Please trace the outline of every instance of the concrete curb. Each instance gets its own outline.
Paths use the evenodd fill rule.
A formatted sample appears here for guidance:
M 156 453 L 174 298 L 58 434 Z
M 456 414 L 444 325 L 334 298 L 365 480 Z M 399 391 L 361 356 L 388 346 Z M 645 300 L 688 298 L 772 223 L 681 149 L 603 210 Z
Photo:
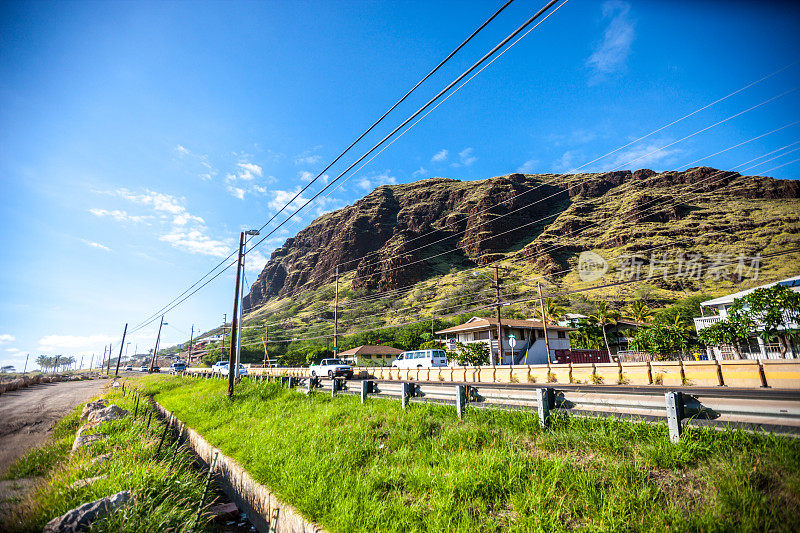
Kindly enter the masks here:
M 214 454 L 218 453 L 215 472 L 223 490 L 248 517 L 258 531 L 265 533 L 327 533 L 323 528 L 305 518 L 293 507 L 281 501 L 265 486 L 255 481 L 245 469 L 234 460 L 212 446 L 196 431 L 187 427 L 169 411 L 153 400 L 155 407 L 173 429 L 177 430 L 181 442 L 189 446 L 200 459 L 207 465 L 211 464 Z

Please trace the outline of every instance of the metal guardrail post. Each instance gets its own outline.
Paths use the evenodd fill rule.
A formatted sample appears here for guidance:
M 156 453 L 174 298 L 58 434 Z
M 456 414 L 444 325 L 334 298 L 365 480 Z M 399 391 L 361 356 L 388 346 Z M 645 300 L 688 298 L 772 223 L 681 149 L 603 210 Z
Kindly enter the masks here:
M 332 398 L 340 388 L 340 384 L 339 379 L 334 377 L 332 380 L 331 394 Z
M 536 396 L 539 422 L 542 428 L 545 428 L 549 422 L 549 412 L 552 404 L 553 396 L 553 389 L 549 388 L 536 388 Z
M 373 382 L 369 380 L 365 380 L 361 382 L 361 386 L 360 395 L 361 403 L 364 404 L 366 400 L 368 394 L 372 392 L 372 388 Z
M 467 401 L 467 387 L 463 385 L 456 385 L 456 402 L 457 414 L 459 419 L 463 419 L 463 416 Z
M 288 384 L 287 382 L 289 389 L 294 388 L 295 384 L 295 378 L 293 377 L 288 377 Z
M 665 392 L 665 396 L 667 415 L 667 421 L 669 430 L 670 440 L 674 443 L 679 441 L 682 431 L 682 426 L 681 422 L 684 417 L 684 409 L 683 394 L 678 391 Z
M 407 406 L 410 398 L 414 396 L 414 384 L 411 382 L 402 382 L 402 390 L 401 399 L 402 407 L 404 410 Z

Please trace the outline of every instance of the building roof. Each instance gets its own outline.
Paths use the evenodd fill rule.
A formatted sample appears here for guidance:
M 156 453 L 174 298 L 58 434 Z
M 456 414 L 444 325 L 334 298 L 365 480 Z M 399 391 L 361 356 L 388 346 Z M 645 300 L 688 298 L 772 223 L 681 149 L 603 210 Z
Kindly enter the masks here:
M 403 352 L 403 350 L 388 346 L 374 345 L 363 345 L 344 351 L 339 352 L 337 356 L 351 356 L 368 355 L 391 356 L 396 356 Z
M 486 329 L 497 326 L 497 319 L 489 318 L 472 317 L 466 323 L 441 330 L 435 334 L 450 333 Z M 536 320 L 529 320 L 503 319 L 501 324 L 505 327 L 516 328 L 521 328 L 544 329 L 543 322 Z M 547 324 L 547 328 L 556 331 L 571 331 L 575 328 Z
M 700 305 L 704 307 L 710 306 L 714 306 L 733 303 L 734 299 L 740 298 L 745 296 L 760 288 L 765 288 L 780 284 L 789 288 L 795 292 L 800 292 L 800 276 L 794 276 L 796 277 L 789 278 L 749 289 L 734 293 L 721 297 L 703 302 Z

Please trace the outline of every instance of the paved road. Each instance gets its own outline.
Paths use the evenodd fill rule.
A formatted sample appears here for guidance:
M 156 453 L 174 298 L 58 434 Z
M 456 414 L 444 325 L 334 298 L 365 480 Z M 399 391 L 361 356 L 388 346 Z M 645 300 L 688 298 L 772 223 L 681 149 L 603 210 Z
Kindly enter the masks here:
M 0 395 L 0 475 L 4 474 L 10 465 L 28 450 L 41 445 L 47 440 L 55 423 L 80 403 L 100 394 L 108 380 L 87 380 L 36 385 Z

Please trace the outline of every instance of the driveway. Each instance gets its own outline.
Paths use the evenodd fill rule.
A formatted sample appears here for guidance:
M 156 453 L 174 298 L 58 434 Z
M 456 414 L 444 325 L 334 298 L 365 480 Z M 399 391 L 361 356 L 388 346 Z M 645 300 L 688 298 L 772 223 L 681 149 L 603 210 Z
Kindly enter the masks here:
M 10 465 L 30 449 L 41 445 L 46 442 L 54 424 L 79 404 L 101 393 L 108 380 L 89 380 L 85 381 L 62 382 L 36 385 L 0 395 L 0 476 L 4 475 Z

